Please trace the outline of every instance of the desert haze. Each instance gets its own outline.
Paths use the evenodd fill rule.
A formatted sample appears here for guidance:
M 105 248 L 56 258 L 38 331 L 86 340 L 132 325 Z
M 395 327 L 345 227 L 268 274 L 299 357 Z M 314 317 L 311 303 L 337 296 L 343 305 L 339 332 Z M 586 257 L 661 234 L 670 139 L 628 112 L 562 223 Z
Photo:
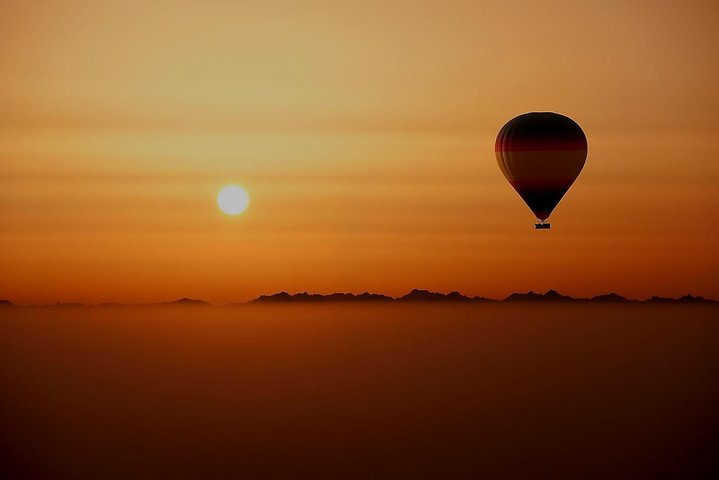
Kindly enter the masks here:
M 719 388 L 717 304 L 597 303 L 392 303 L 386 304 L 269 304 L 220 307 L 174 306 L 132 307 L 27 307 L 2 309 L 0 325 L 0 412 L 3 469 L 14 479 L 241 478 L 265 479 L 472 478 L 548 478 L 710 478 L 716 467 Z

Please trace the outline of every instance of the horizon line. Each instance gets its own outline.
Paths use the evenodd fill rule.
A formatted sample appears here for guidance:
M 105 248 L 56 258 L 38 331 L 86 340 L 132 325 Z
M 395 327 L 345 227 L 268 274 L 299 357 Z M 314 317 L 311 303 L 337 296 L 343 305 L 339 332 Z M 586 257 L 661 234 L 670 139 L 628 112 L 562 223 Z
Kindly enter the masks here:
M 221 307 L 269 303 L 352 303 L 422 302 L 469 303 L 489 302 L 502 303 L 541 301 L 568 302 L 627 302 L 642 303 L 677 302 L 718 303 L 719 300 L 689 293 L 676 297 L 666 297 L 654 295 L 644 299 L 629 298 L 615 292 L 609 292 L 588 297 L 576 297 L 560 294 L 556 289 L 550 289 L 543 293 L 530 290 L 526 292 L 514 292 L 502 298 L 495 298 L 480 296 L 467 296 L 455 290 L 445 293 L 415 288 L 406 294 L 396 297 L 367 291 L 357 294 L 349 292 L 335 292 L 327 294 L 298 291 L 292 294 L 282 291 L 270 294 L 261 294 L 251 300 L 216 304 L 198 298 L 182 297 L 172 300 L 139 303 L 105 302 L 94 303 L 72 302 L 60 302 L 41 304 L 17 304 L 6 298 L 0 298 L 0 306 L 25 307 L 99 307 L 107 306 L 128 307 L 185 305 Z

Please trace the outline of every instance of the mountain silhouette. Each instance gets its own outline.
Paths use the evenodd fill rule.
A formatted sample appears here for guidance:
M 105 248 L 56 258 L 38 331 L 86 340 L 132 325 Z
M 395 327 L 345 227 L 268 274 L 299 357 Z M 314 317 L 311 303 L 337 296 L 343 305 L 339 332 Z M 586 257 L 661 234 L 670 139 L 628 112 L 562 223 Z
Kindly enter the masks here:
M 544 294 L 531 291 L 524 293 L 513 293 L 501 300 L 497 300 L 480 296 L 470 297 L 455 291 L 446 294 L 422 289 L 414 289 L 405 295 L 395 298 L 386 295 L 366 292 L 359 294 L 347 293 L 315 294 L 304 292 L 293 294 L 284 291 L 274 294 L 262 295 L 248 302 L 228 304 L 235 305 L 275 303 L 325 303 L 400 302 L 404 303 L 421 302 L 466 303 L 493 302 L 511 303 L 522 302 L 563 303 L 631 303 L 658 304 L 717 304 L 716 300 L 688 294 L 678 298 L 655 296 L 645 300 L 639 300 L 629 299 L 613 292 L 588 298 L 577 298 L 561 294 L 555 290 L 551 289 Z M 184 297 L 173 301 L 139 304 L 102 303 L 93 306 L 99 307 L 168 306 L 211 306 L 213 305 L 203 300 Z M 58 303 L 47 307 L 75 307 L 92 306 L 79 303 Z M 0 299 L 0 308 L 16 306 L 9 300 Z
M 489 301 L 496 301 L 494 300 L 478 296 L 476 297 L 468 297 L 456 291 L 453 291 L 447 294 L 418 289 L 413 289 L 412 291 L 405 295 L 396 299 L 396 301 L 409 302 L 415 301 L 434 302 L 466 302 Z
M 618 302 L 633 302 L 636 300 L 630 300 L 622 296 L 612 292 L 613 293 L 604 294 L 593 297 L 588 301 L 595 302 L 607 303 Z
M 203 306 L 210 305 L 209 303 L 203 300 L 189 298 L 185 297 L 173 301 L 156 303 L 148 305 L 175 305 L 196 306 Z
M 524 293 L 513 293 L 502 300 L 496 300 L 479 296 L 469 297 L 455 291 L 447 294 L 420 289 L 415 289 L 400 297 L 395 298 L 379 294 L 371 294 L 366 292 L 360 295 L 356 295 L 349 293 L 337 293 L 326 295 L 303 292 L 292 295 L 286 292 L 282 292 L 270 295 L 262 295 L 248 303 L 317 302 L 336 302 L 351 301 L 360 302 L 364 301 L 371 302 L 381 301 L 386 302 L 507 302 L 545 302 L 608 303 L 641 302 L 637 300 L 629 299 L 613 292 L 589 298 L 577 298 L 561 294 L 552 289 L 543 294 L 531 291 Z M 697 296 L 687 295 L 679 298 L 653 297 L 647 300 L 641 301 L 643 303 L 716 303 L 716 301 Z
M 683 296 L 676 299 L 668 297 L 653 296 L 645 302 L 654 303 L 715 303 L 715 301 L 699 296 L 695 296 L 688 294 Z
M 557 291 L 552 289 L 543 294 L 530 291 L 526 293 L 514 293 L 505 298 L 503 301 L 509 302 L 528 301 L 550 301 L 554 302 L 561 301 L 570 301 L 585 300 L 583 299 L 576 299 L 572 297 L 559 294 Z
M 175 300 L 144 303 L 128 304 L 109 302 L 102 303 L 94 305 L 97 307 L 106 307 L 110 308 L 117 307 L 151 307 L 174 306 L 186 306 L 190 307 L 201 306 L 213 306 L 208 302 L 200 299 L 196 299 L 185 297 L 183 297 Z
M 411 292 L 397 299 L 397 301 L 460 301 L 462 302 L 471 301 L 472 299 L 459 293 L 456 291 L 446 294 L 417 289 L 413 289 Z
M 379 294 L 374 294 L 366 292 L 358 295 L 350 293 L 335 293 L 327 295 L 317 294 L 309 294 L 306 292 L 299 293 L 292 295 L 284 291 L 271 295 L 262 295 L 249 303 L 270 303 L 274 302 L 279 303 L 302 302 L 383 302 L 394 301 L 395 299 L 391 297 Z

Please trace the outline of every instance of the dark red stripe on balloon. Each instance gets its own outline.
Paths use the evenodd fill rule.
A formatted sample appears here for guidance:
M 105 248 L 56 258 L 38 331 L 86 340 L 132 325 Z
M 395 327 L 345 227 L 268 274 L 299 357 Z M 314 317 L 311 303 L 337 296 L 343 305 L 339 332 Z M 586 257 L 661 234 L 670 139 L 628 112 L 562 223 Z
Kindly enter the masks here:
M 582 139 L 566 140 L 553 140 L 525 141 L 519 140 L 505 141 L 498 137 L 495 146 L 495 151 L 558 151 L 587 151 L 587 141 Z

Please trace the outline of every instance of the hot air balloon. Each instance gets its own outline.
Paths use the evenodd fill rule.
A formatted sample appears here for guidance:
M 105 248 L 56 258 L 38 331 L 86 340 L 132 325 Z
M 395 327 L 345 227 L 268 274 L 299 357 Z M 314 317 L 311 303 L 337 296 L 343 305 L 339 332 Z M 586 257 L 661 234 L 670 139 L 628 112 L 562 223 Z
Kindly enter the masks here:
M 587 158 L 587 139 L 579 125 L 571 119 L 563 115 L 551 112 L 532 112 L 517 116 L 505 124 L 498 133 L 495 145 L 496 158 L 503 174 L 540 221 L 534 227 L 538 229 L 547 229 L 551 226 L 546 220 L 581 172 Z

